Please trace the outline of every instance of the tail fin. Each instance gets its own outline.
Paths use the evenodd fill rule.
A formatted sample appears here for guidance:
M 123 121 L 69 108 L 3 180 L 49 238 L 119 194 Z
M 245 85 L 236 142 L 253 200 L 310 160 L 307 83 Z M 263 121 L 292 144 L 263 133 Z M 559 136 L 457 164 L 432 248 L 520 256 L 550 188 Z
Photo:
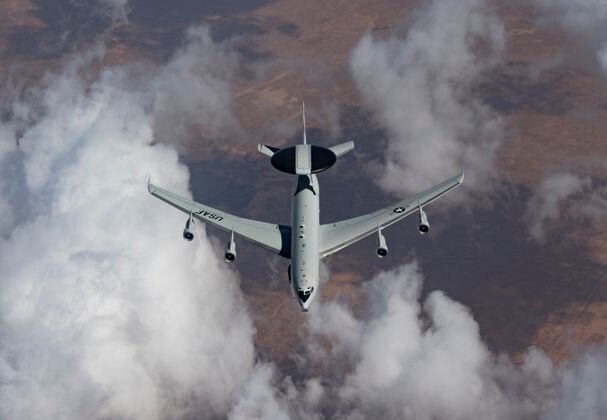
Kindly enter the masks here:
M 280 150 L 280 148 L 262 144 L 258 144 L 258 152 L 259 152 L 271 158 L 276 152 Z M 305 103 L 306 102 L 302 101 L 302 110 L 303 132 L 303 144 L 307 144 L 306 130 L 305 109 Z M 339 145 L 334 147 L 339 147 L 343 145 Z
M 302 110 L 303 128 L 303 144 L 307 144 L 306 131 L 305 111 L 305 101 L 302 101 Z
M 354 142 L 350 141 L 327 148 L 308 144 L 306 136 L 305 104 L 302 100 L 303 143 L 282 149 L 262 144 L 258 144 L 258 151 L 263 154 L 271 158 L 271 164 L 278 170 L 282 172 L 299 175 L 321 172 L 328 169 L 333 166 L 338 158 L 350 151 L 354 149 Z

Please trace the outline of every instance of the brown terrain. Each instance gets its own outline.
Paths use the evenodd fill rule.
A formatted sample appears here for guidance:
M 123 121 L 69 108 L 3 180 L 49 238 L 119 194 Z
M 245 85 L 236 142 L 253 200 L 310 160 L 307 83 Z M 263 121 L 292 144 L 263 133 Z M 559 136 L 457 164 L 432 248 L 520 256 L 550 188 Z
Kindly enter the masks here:
M 378 158 L 365 138 L 382 139 L 382 134 L 360 107 L 360 99 L 348 72 L 349 53 L 366 30 L 380 36 L 404 32 L 406 18 L 416 1 L 278 1 L 227 2 L 221 6 L 188 0 L 172 2 L 170 8 L 161 0 L 135 1 L 128 23 L 111 24 L 107 19 L 93 18 L 94 24 L 83 23 L 88 17 L 67 0 L 37 1 L 7 1 L 0 3 L 0 50 L 3 73 L 19 65 L 32 66 L 40 72 L 56 64 L 62 50 L 52 49 L 52 41 L 69 25 L 76 27 L 63 48 L 74 48 L 91 34 L 104 35 L 109 51 L 106 64 L 137 60 L 164 61 L 180 44 L 184 27 L 207 22 L 218 37 L 240 36 L 245 66 L 256 66 L 258 77 L 243 75 L 235 82 L 234 100 L 246 137 L 221 146 L 193 138 L 188 155 L 194 195 L 216 206 L 260 218 L 276 213 L 284 221 L 288 220 L 290 180 L 272 171 L 264 160 L 253 153 L 258 140 L 278 146 L 290 142 L 299 129 L 299 108 L 302 97 L 308 102 L 310 136 L 323 144 L 354 136 L 361 152 L 323 176 L 323 213 L 328 219 L 347 217 L 392 201 L 369 180 L 364 156 Z M 440 241 L 419 241 L 413 234 L 413 222 L 386 234 L 394 237 L 403 232 L 391 249 L 394 255 L 417 255 L 426 278 L 424 293 L 439 288 L 471 308 L 491 349 L 518 357 L 529 345 L 537 345 L 559 361 L 580 344 L 605 342 L 607 334 L 607 283 L 603 274 L 607 261 L 607 229 L 595 225 L 572 228 L 570 219 L 549 226 L 549 242 L 544 246 L 529 241 L 523 219 L 526 200 L 545 174 L 561 169 L 574 169 L 577 173 L 604 180 L 602 158 L 607 155 L 607 84 L 594 63 L 571 62 L 545 69 L 536 80 L 532 74 L 544 63 L 572 53 L 577 45 L 563 34 L 534 26 L 528 10 L 505 0 L 495 0 L 494 7 L 505 23 L 510 40 L 505 65 L 483 88 L 486 100 L 505 121 L 508 140 L 500 152 L 499 165 L 509 179 L 511 191 L 497 195 L 493 208 L 457 213 L 440 234 Z M 257 330 L 256 340 L 259 352 L 287 364 L 289 351 L 301 345 L 301 331 L 296 326 L 305 320 L 289 295 L 286 277 L 287 263 L 250 247 L 243 248 L 238 266 Z M 358 286 L 379 270 L 397 266 L 397 258 L 375 261 L 373 245 L 369 239 L 330 259 L 331 278 L 322 291 L 322 297 L 349 300 L 356 307 L 360 300 Z M 240 170 L 249 174 L 244 181 L 225 176 Z M 73 19 L 59 19 L 61 11 L 77 16 Z M 205 179 L 214 180 L 219 187 L 211 190 Z
M 581 62 L 567 65 L 542 73 L 541 82 L 534 84 L 541 86 L 541 91 L 513 112 L 506 112 L 507 124 L 518 134 L 501 152 L 500 165 L 514 181 L 528 187 L 536 185 L 546 173 L 574 169 L 575 173 L 605 180 L 604 158 L 607 154 L 607 111 L 605 99 L 607 95 L 607 83 L 595 64 Z M 539 327 L 532 343 L 547 351 L 555 360 L 560 360 L 581 344 L 604 343 L 607 337 L 607 315 L 605 303 L 607 296 L 607 280 L 603 273 L 607 263 L 607 235 L 605 223 L 581 227 L 574 221 L 565 219 L 561 225 L 551 227 L 555 235 L 575 243 L 597 267 L 595 275 L 585 276 L 580 266 L 577 288 L 586 291 L 584 299 L 574 300 L 548 314 L 545 324 Z M 516 11 L 506 6 L 501 10 L 510 34 L 508 65 L 503 73 L 506 79 L 522 78 L 529 67 L 542 60 L 573 53 L 577 47 L 573 41 L 558 33 L 537 30 L 529 26 L 525 11 Z M 512 93 L 516 94 L 523 86 L 515 86 Z M 571 203 L 569 211 L 575 211 L 575 203 Z

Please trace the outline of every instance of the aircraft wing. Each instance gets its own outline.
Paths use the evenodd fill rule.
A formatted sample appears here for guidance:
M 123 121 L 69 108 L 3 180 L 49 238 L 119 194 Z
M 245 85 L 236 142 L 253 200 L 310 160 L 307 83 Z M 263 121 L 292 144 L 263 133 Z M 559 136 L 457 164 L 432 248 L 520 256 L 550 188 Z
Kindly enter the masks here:
M 211 225 L 228 232 L 234 232 L 234 234 L 243 238 L 254 244 L 287 258 L 290 258 L 290 235 L 291 230 L 290 226 L 267 223 L 239 217 L 230 214 L 196 202 L 172 192 L 156 186 L 148 182 L 148 190 L 150 194 L 178 209 L 198 220 Z
M 378 231 L 378 229 L 386 227 L 403 219 L 428 204 L 460 185 L 464 179 L 463 171 L 460 175 L 451 178 L 408 199 L 398 202 L 393 205 L 369 214 L 354 218 L 320 226 L 320 256 L 325 257 L 346 247 Z

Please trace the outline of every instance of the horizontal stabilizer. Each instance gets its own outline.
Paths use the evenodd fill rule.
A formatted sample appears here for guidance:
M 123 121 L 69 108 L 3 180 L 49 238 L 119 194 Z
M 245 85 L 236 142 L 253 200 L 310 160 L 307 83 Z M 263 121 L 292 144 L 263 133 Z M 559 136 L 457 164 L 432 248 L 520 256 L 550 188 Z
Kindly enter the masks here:
M 276 152 L 280 150 L 279 148 L 274 147 L 261 144 L 258 144 L 258 151 L 263 154 L 269 157 L 272 157 Z
M 353 141 L 349 141 L 329 148 L 333 153 L 335 153 L 336 157 L 339 157 L 350 151 L 354 149 L 354 143 Z

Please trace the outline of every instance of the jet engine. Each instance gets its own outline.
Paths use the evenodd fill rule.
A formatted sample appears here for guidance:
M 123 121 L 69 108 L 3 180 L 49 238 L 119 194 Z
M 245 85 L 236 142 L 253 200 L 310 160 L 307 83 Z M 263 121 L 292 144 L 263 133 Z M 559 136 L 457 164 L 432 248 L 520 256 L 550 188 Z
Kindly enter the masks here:
M 382 233 L 380 229 L 378 229 L 377 248 L 377 254 L 379 258 L 382 258 L 388 255 L 388 249 L 385 238 Z
M 234 234 L 232 231 L 231 237 L 226 247 L 225 254 L 224 253 L 225 260 L 226 262 L 231 263 L 235 261 L 237 253 L 236 252 L 236 245 L 234 239 Z
M 424 234 L 428 232 L 430 227 L 426 213 L 423 210 L 420 205 L 419 209 L 418 218 L 418 229 L 420 233 L 420 234 Z
M 194 235 L 193 233 L 190 229 L 194 228 L 193 227 L 194 221 L 191 213 L 190 216 L 186 222 L 185 227 L 183 233 L 183 238 L 188 241 L 192 241 L 194 239 Z

